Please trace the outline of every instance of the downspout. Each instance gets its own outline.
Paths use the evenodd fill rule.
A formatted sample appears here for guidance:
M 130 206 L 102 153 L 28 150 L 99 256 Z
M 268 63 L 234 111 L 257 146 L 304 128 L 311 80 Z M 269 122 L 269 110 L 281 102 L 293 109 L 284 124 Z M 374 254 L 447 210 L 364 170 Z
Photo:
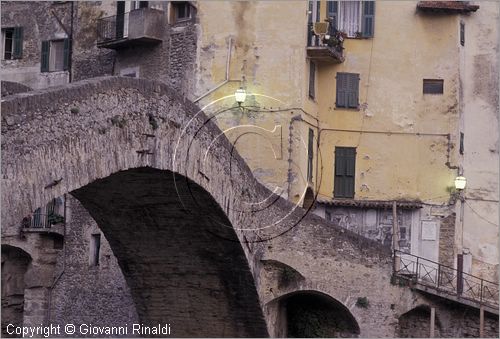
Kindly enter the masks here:
M 232 43 L 232 37 L 230 37 L 229 40 L 228 50 L 227 54 L 226 67 L 225 79 L 219 84 L 202 95 L 194 100 L 193 102 L 195 103 L 202 99 L 203 98 L 212 93 L 224 85 L 229 82 L 235 82 L 240 80 L 229 80 L 230 61 L 231 57 Z

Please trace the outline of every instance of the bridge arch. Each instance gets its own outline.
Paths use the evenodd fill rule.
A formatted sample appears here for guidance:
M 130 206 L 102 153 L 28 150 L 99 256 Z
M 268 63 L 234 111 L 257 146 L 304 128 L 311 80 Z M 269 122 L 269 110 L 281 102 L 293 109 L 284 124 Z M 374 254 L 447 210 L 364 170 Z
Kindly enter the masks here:
M 272 219 L 281 220 L 289 215 L 294 206 L 277 197 L 270 199 L 271 205 L 261 206 L 273 194 L 257 182 L 245 162 L 232 148 L 215 124 L 193 105 L 162 84 L 142 79 L 108 77 L 89 80 L 63 87 L 12 96 L 2 103 L 2 145 L 4 157 L 2 163 L 3 180 L 2 205 L 10 207 L 2 210 L 2 238 L 17 238 L 22 218 L 56 197 L 70 192 L 78 199 L 96 221 L 108 240 L 129 285 L 141 321 L 146 324 L 171 321 L 173 334 L 177 336 L 266 336 L 267 330 L 257 294 L 255 264 L 251 254 L 254 240 L 260 240 L 265 230 L 257 238 L 253 229 L 248 230 L 247 225 L 273 225 Z M 288 220 L 292 226 L 304 216 L 299 214 Z M 182 328 L 176 327 L 174 320 L 183 323 Z M 265 227 L 271 234 L 277 230 Z M 176 300 L 183 304 L 175 307 Z
M 324 291 L 334 291 L 342 300 L 362 289 L 368 276 L 378 286 L 389 289 L 383 296 L 377 291 L 367 291 L 365 296 L 386 306 L 399 299 L 401 292 L 395 287 L 387 286 L 386 276 L 390 267 L 390 252 L 378 244 L 330 224 L 287 201 L 273 194 L 257 181 L 246 164 L 210 118 L 199 112 L 199 108 L 163 84 L 143 79 L 106 77 L 86 80 L 60 87 L 7 96 L 2 103 L 2 241 L 10 243 L 18 243 L 22 218 L 51 200 L 68 193 L 74 194 L 97 221 L 113 249 L 131 289 L 135 289 L 139 311 L 147 322 L 163 319 L 167 311 L 160 304 L 163 297 L 168 301 L 168 296 L 157 291 L 167 283 L 169 274 L 164 272 L 154 280 L 159 252 L 169 255 L 149 230 L 167 234 L 168 224 L 182 236 L 194 231 L 195 224 L 205 231 L 195 233 L 199 237 L 213 236 L 208 253 L 223 253 L 213 266 L 191 260 L 193 269 L 201 265 L 210 272 L 207 279 L 219 279 L 228 276 L 228 285 L 219 285 L 219 290 L 207 289 L 206 293 L 227 296 L 246 283 L 255 285 L 248 307 L 254 310 L 271 298 L 273 282 L 267 281 L 260 260 L 265 258 L 287 263 L 305 278 L 296 281 L 305 290 L 305 284 L 324 284 Z M 361 322 L 366 333 L 381 336 L 392 331 L 392 324 L 377 329 L 368 315 Z M 149 251 L 148 262 L 142 262 L 133 255 L 142 252 L 139 243 L 145 241 L 160 252 Z M 172 221 L 170 210 L 191 221 L 186 229 L 182 229 Z M 258 315 L 255 331 L 247 335 L 260 336 L 267 334 L 262 315 Z M 222 265 L 224 255 L 241 268 L 234 273 Z M 188 315 L 197 299 L 182 297 Z M 217 336 L 241 334 L 217 326 Z M 160 208 L 155 208 L 155 199 L 148 201 L 147 196 L 152 191 L 162 202 Z M 234 309 L 233 300 L 223 299 L 228 303 L 223 310 Z M 236 243 L 222 249 L 219 241 Z M 170 266 L 172 275 L 184 273 Z M 176 251 L 180 256 L 189 244 L 185 239 L 186 246 Z M 127 232 L 137 232 L 136 242 Z M 391 315 L 390 307 L 386 307 L 384 313 Z M 210 221 L 199 223 L 206 215 Z M 103 201 L 113 202 L 111 209 Z M 189 241 L 200 244 L 196 238 Z M 331 279 L 325 280 L 325 271 Z
M 2 337 L 12 337 L 7 332 L 7 325 L 12 324 L 15 326 L 22 326 L 23 322 L 24 307 L 25 283 L 25 276 L 31 263 L 32 259 L 30 255 L 19 247 L 2 244 L 1 249 L 1 255 L 2 259 L 1 266 L 1 287 L 2 309 Z
M 268 303 L 268 307 L 276 312 L 276 323 L 274 335 L 278 337 L 358 337 L 360 333 L 360 328 L 357 321 L 354 316 L 346 306 L 336 299 L 325 293 L 315 290 L 298 290 L 296 291 L 284 294 Z
M 431 308 L 427 305 L 422 304 L 417 306 L 405 313 L 398 317 L 398 336 L 402 338 L 414 337 L 418 338 L 422 338 L 429 337 L 430 333 L 430 326 Z M 438 316 L 436 314 L 435 323 L 435 337 L 440 337 L 441 327 L 441 323 Z

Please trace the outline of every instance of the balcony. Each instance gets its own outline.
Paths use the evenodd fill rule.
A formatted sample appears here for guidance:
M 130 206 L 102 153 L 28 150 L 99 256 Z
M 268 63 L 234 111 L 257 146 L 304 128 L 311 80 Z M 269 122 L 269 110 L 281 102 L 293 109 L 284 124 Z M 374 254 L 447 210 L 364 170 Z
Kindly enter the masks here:
M 307 57 L 314 61 L 330 63 L 341 63 L 344 61 L 343 50 L 343 45 L 344 37 L 343 33 L 337 30 L 329 22 L 319 23 L 308 23 Z
M 394 252 L 393 273 L 393 277 L 408 281 L 413 288 L 431 294 L 473 307 L 478 308 L 483 307 L 485 311 L 498 315 L 499 309 L 499 286 L 498 282 L 492 282 L 469 274 L 457 269 L 417 256 L 396 250 Z
M 417 9 L 424 12 L 428 12 L 450 14 L 463 14 L 471 12 L 475 12 L 480 7 L 477 5 L 472 5 L 467 1 L 420 1 L 417 5 Z
M 131 46 L 140 45 L 154 45 L 162 42 L 163 32 L 167 26 L 166 15 L 163 11 L 149 8 L 140 8 L 124 14 L 102 18 L 98 20 L 97 31 L 98 35 L 97 40 L 97 46 L 101 48 L 118 49 Z

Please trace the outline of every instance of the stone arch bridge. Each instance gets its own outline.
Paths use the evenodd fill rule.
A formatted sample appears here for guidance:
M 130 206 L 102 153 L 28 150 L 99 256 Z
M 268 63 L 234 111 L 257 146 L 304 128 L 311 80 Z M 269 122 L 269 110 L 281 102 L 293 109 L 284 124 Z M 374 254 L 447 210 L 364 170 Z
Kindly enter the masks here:
M 92 79 L 55 88 L 7 96 L 2 101 L 2 257 L 21 258 L 22 268 L 27 266 L 24 310 L 33 306 L 24 316 L 24 325 L 44 322 L 45 299 L 54 278 L 42 270 L 50 259 L 37 253 L 52 240 L 48 237 L 31 243 L 21 236 L 21 218 L 54 198 L 69 192 L 80 201 L 96 221 L 108 240 L 129 286 L 141 322 L 147 324 L 172 323 L 174 336 L 286 336 L 290 327 L 287 305 L 309 306 L 323 303 L 322 310 L 345 323 L 343 335 L 376 337 L 397 335 L 398 317 L 426 301 L 409 289 L 391 284 L 391 254 L 389 249 L 333 225 L 273 194 L 256 181 L 248 167 L 216 125 L 194 105 L 163 84 L 143 79 L 105 77 Z M 331 336 L 341 333 L 326 327 L 317 333 Z M 359 300 L 369 301 L 369 308 L 360 306 Z M 18 248 L 21 254 L 14 254 L 13 248 Z

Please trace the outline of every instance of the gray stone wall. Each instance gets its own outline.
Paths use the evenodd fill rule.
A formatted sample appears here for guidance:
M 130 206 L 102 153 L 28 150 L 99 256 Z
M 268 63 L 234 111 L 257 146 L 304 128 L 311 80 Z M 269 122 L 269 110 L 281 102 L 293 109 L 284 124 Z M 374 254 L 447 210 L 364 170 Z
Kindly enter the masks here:
M 51 324 L 64 326 L 69 323 L 79 326 L 83 324 L 92 324 L 96 326 L 123 326 L 127 324 L 140 323 L 130 291 L 117 261 L 105 237 L 93 219 L 77 199 L 67 193 L 66 198 L 66 229 L 64 237 L 65 249 L 59 253 L 54 279 L 58 283 L 52 288 L 49 315 Z M 96 234 L 100 234 L 99 265 L 92 265 L 91 260 L 93 253 L 91 247 L 91 237 Z M 135 336 L 129 333 L 126 337 Z M 97 337 L 107 336 L 102 334 Z
M 72 6 L 71 2 L 58 3 L 53 1 L 27 1 L 23 2 L 5 1 L 2 5 L 2 28 L 23 26 L 23 53 L 22 58 L 13 60 L 2 60 L 2 79 L 20 83 L 35 89 L 43 88 L 65 84 L 70 81 L 70 71 L 61 71 L 41 72 L 41 42 L 45 40 L 67 39 L 71 33 L 71 20 Z M 76 81 L 97 76 L 112 74 L 114 58 L 114 51 L 98 49 L 96 45 L 97 33 L 97 19 L 105 15 L 101 2 L 74 2 L 73 7 L 73 44 L 71 68 L 72 81 Z

